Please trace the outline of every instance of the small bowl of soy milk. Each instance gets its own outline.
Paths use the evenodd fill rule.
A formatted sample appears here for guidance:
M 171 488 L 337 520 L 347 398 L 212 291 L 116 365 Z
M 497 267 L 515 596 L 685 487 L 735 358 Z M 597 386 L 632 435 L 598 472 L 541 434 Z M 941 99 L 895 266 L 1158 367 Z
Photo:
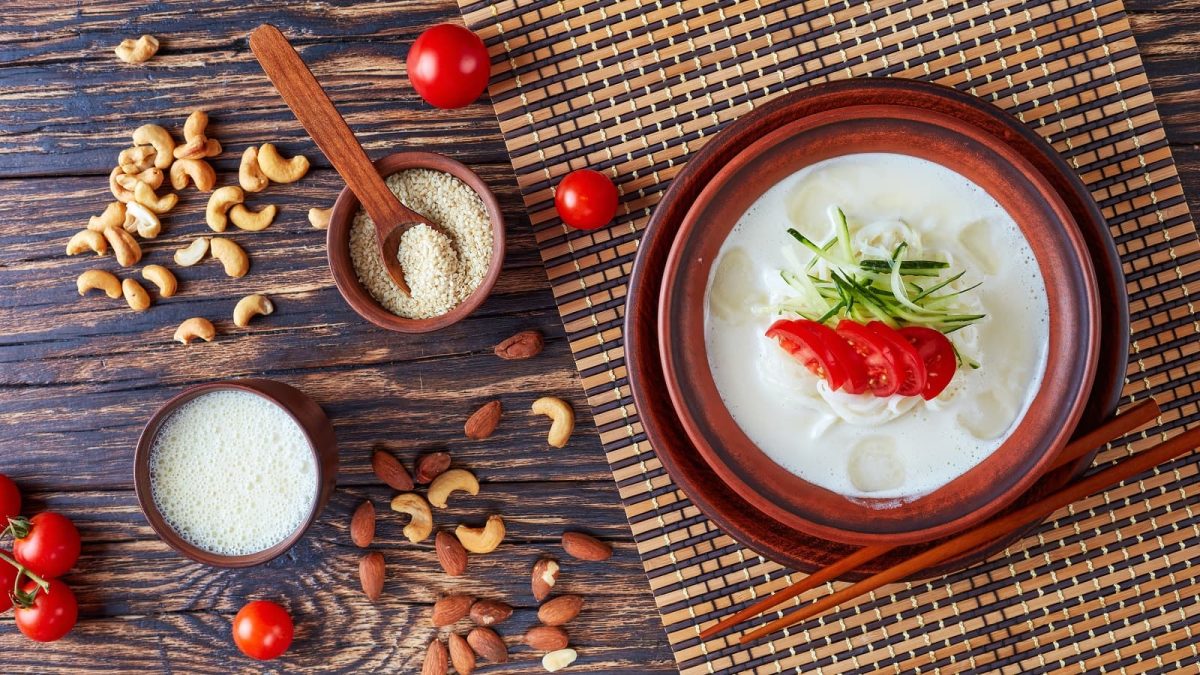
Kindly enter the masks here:
M 159 537 L 182 554 L 201 563 L 221 567 L 246 567 L 265 563 L 291 548 L 311 525 L 329 499 L 336 478 L 338 453 L 332 426 L 322 409 L 304 393 L 284 383 L 260 379 L 245 379 L 204 384 L 186 390 L 163 405 L 148 422 L 138 442 L 134 462 L 136 493 L 145 516 Z

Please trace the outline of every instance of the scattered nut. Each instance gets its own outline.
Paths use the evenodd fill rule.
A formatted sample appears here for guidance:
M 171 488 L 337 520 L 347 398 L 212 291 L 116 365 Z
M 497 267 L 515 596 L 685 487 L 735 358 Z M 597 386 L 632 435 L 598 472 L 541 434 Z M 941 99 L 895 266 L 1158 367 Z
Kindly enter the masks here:
M 447 575 L 453 577 L 462 576 L 465 572 L 468 564 L 467 553 L 457 538 L 448 531 L 439 531 L 435 538 L 435 550 L 439 563 Z
M 258 165 L 262 172 L 270 181 L 278 183 L 291 183 L 297 181 L 305 175 L 309 167 L 309 161 L 304 155 L 298 155 L 286 160 L 280 155 L 277 148 L 271 143 L 265 143 L 259 148 L 257 157 Z
M 174 335 L 175 340 L 185 345 L 190 344 L 197 339 L 207 342 L 211 342 L 216 336 L 215 328 L 211 322 L 204 318 L 200 317 L 194 317 L 186 320 L 178 327 Z
M 182 144 L 177 145 L 173 151 L 173 155 L 176 160 L 185 159 L 201 159 L 208 156 L 209 142 L 207 138 L 200 136 L 191 139 Z
M 261 231 L 271 224 L 277 213 L 277 207 L 272 204 L 266 206 L 256 212 L 250 210 L 242 204 L 234 204 L 227 215 L 233 224 L 240 229 L 248 231 Z
M 364 500 L 353 513 L 350 525 L 350 533 L 353 543 L 360 548 L 365 548 L 371 545 L 374 538 L 376 525 L 376 514 L 374 506 L 370 500 Z
M 125 202 L 117 201 L 108 204 L 102 214 L 98 216 L 90 216 L 87 229 L 93 231 L 100 232 L 109 227 L 119 227 L 124 223 L 126 212 Z
M 556 672 L 570 666 L 578 657 L 576 650 L 568 648 L 564 648 L 545 654 L 542 659 L 542 665 L 545 670 L 549 672 Z
M 449 496 L 456 491 L 465 492 L 473 496 L 478 494 L 479 484 L 474 475 L 464 469 L 450 469 L 437 476 L 431 483 L 428 489 L 428 499 L 433 506 L 446 509 Z
M 544 346 L 544 340 L 542 334 L 536 330 L 524 330 L 510 337 L 498 344 L 494 349 L 495 354 L 501 358 L 508 360 L 522 360 L 531 358 L 541 352 Z
M 435 636 L 428 646 L 422 666 L 421 675 L 445 675 L 448 671 L 448 663 L 449 659 L 446 646 Z
M 481 627 L 476 627 L 469 632 L 466 639 L 474 651 L 481 657 L 494 663 L 506 663 L 508 659 L 507 649 L 502 639 L 491 628 Z
M 485 526 L 481 528 L 476 528 L 460 525 L 455 529 L 455 534 L 466 550 L 479 554 L 485 554 L 494 551 L 501 543 L 505 535 L 505 526 L 501 517 L 497 515 L 488 516 Z
M 451 594 L 443 597 L 436 601 L 433 607 L 431 619 L 432 624 L 437 627 L 450 626 L 468 615 L 471 605 L 476 601 L 474 597 L 463 594 Z
M 419 484 L 427 484 L 448 469 L 451 463 L 451 458 L 448 452 L 439 451 L 422 455 L 417 461 L 415 469 L 415 482 Z
M 243 153 L 239 169 L 239 183 L 244 191 L 254 193 L 261 191 L 268 186 L 269 180 L 262 172 L 259 166 L 257 157 L 258 153 L 257 147 L 251 145 Z
M 131 309 L 137 312 L 141 312 L 145 311 L 149 308 L 151 303 L 149 295 L 141 285 L 134 279 L 127 278 L 122 281 L 122 288 L 125 298 Z
M 404 527 L 403 532 L 406 538 L 413 543 L 418 543 L 428 538 L 433 529 L 432 512 L 427 501 L 418 494 L 409 492 L 396 495 L 391 501 L 391 510 L 398 512 L 405 513 L 411 516 L 410 522 Z
M 366 554 L 361 558 L 359 564 L 360 584 L 365 595 L 373 602 L 381 596 L 386 574 L 386 565 L 382 553 L 375 551 Z
M 216 180 L 215 171 L 210 164 L 201 159 L 190 158 L 175 161 L 170 170 L 170 177 L 173 188 L 177 190 L 184 190 L 190 180 L 198 190 L 205 192 L 213 190 Z
M 119 177 L 125 175 L 119 166 L 110 173 L 109 182 L 110 191 L 119 202 L 126 203 L 130 202 L 134 200 L 134 192 L 123 187 L 117 179 Z
M 458 675 L 472 675 L 476 666 L 476 662 L 475 655 L 465 638 L 458 634 L 451 632 L 448 637 L 449 653 L 450 661 L 453 665 Z
M 527 645 L 536 651 L 550 652 L 568 647 L 569 637 L 565 630 L 556 626 L 535 626 L 525 633 L 524 639 Z
M 209 119 L 207 113 L 203 110 L 194 110 L 185 121 L 183 129 L 183 133 L 186 140 L 190 141 L 196 138 L 204 138 Z
M 556 560 L 543 558 L 537 561 L 533 567 L 531 575 L 531 590 L 536 601 L 541 602 L 549 596 L 556 583 L 560 568 Z
M 176 251 L 174 255 L 174 259 L 175 263 L 181 266 L 188 267 L 192 266 L 200 262 L 208 252 L 210 244 L 210 238 L 206 237 L 201 237 L 194 240 L 187 246 Z
M 561 595 L 542 604 L 538 611 L 538 619 L 547 626 L 560 626 L 574 619 L 580 613 L 583 603 L 583 597 L 576 595 Z
M 553 421 L 548 435 L 548 442 L 552 447 L 561 448 L 565 446 L 574 428 L 574 413 L 569 404 L 559 398 L 546 396 L 538 399 L 533 403 L 531 408 L 533 413 L 546 415 Z
M 259 294 L 252 294 L 242 298 L 235 307 L 233 314 L 234 323 L 238 327 L 247 327 L 254 316 L 271 314 L 274 310 L 273 303 L 266 296 Z
M 612 555 L 612 547 L 596 538 L 584 533 L 568 531 L 562 534 L 561 545 L 567 554 L 577 559 L 596 562 L 609 559 Z
M 126 217 L 122 228 L 127 232 L 135 232 L 143 238 L 148 239 L 156 238 L 161 231 L 161 221 L 155 213 L 137 201 L 126 204 Z
M 173 273 L 164 266 L 155 264 L 144 266 L 141 273 L 143 278 L 151 282 L 157 286 L 160 297 L 171 297 L 176 293 L 177 287 L 177 281 Z
M 119 265 L 123 267 L 129 267 L 140 261 L 142 254 L 140 246 L 134 238 L 122 228 L 107 228 L 102 233 L 112 249 Z
M 229 277 L 240 278 L 248 272 L 250 264 L 248 256 L 242 248 L 230 239 L 219 237 L 213 237 L 209 244 L 212 257 L 221 261 L 225 272 Z
M 476 440 L 486 439 L 492 435 L 499 422 L 502 415 L 502 403 L 498 400 L 494 400 L 482 406 L 471 415 L 464 424 L 464 433 L 468 438 Z
M 101 233 L 94 230 L 86 229 L 78 232 L 71 237 L 66 246 L 66 255 L 71 256 L 76 255 L 84 252 L 90 250 L 99 255 L 104 255 L 107 251 L 108 247 L 105 239 Z
M 145 183 L 151 187 L 151 189 L 156 189 L 161 186 L 164 176 L 161 170 L 152 166 L 137 174 L 127 174 L 122 172 L 115 178 L 118 184 L 123 188 L 130 191 L 134 191 L 136 196 L 136 187 L 138 183 Z
M 191 113 L 185 122 L 183 130 L 186 143 L 175 146 L 173 153 L 174 159 L 198 159 L 219 154 L 220 150 L 219 145 L 214 148 L 210 145 L 210 140 L 206 137 L 205 132 L 208 122 L 208 117 L 206 112 L 202 110 L 196 110 Z M 215 153 L 209 153 L 215 148 Z
M 507 604 L 496 600 L 486 599 L 479 599 L 471 606 L 469 614 L 472 621 L 481 626 L 490 626 L 502 623 L 512 615 L 514 609 Z
M 308 212 L 308 219 L 313 228 L 320 229 L 327 229 L 329 225 L 332 211 L 332 208 L 319 208 L 313 207 Z
M 143 205 L 157 214 L 167 213 L 175 207 L 178 201 L 178 196 L 174 193 L 169 193 L 160 197 L 156 194 L 154 189 L 147 183 L 139 181 L 133 190 L 136 202 Z
M 93 289 L 102 289 L 111 300 L 121 297 L 122 293 L 121 282 L 114 274 L 103 270 L 93 269 L 83 272 L 77 279 L 77 289 L 80 296 L 84 296 Z
M 378 478 L 390 487 L 398 491 L 410 491 L 414 485 L 410 476 L 398 459 L 388 452 L 381 450 L 375 450 L 371 461 L 374 472 Z
M 161 126 L 153 124 L 147 124 L 139 127 L 133 132 L 132 138 L 135 146 L 152 145 L 155 150 L 154 166 L 161 170 L 171 166 L 175 143 L 169 132 Z
M 122 150 L 118 156 L 118 166 L 124 174 L 134 175 L 155 167 L 155 163 L 157 151 L 153 146 L 145 145 L 140 145 Z
M 227 212 L 235 204 L 241 204 L 244 200 L 244 194 L 241 188 L 236 186 L 225 186 L 214 190 L 209 199 L 206 209 L 206 221 L 211 230 L 218 232 L 224 232 L 228 224 Z
M 114 50 L 119 59 L 128 64 L 140 64 L 152 58 L 157 52 L 159 48 L 159 41 L 151 35 L 142 35 L 138 39 L 126 38 Z

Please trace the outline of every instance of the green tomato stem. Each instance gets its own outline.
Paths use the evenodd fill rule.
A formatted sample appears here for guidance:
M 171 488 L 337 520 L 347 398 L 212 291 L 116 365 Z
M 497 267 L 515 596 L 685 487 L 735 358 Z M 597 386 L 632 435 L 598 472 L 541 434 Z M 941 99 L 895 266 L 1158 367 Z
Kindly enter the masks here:
M 5 553 L 0 552 L 0 558 L 18 569 L 18 573 L 16 583 L 18 588 L 22 574 L 40 586 L 42 590 L 48 591 L 49 582 Z

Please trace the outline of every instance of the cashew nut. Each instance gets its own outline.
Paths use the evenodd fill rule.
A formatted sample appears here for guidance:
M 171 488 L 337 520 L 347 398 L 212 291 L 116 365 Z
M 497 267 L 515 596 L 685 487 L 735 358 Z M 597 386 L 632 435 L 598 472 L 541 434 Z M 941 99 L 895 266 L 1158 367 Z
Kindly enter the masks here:
M 146 145 L 140 145 L 122 150 L 118 157 L 118 165 L 125 174 L 136 174 L 155 166 L 156 156 L 156 150 L 154 146 Z
M 236 304 L 233 314 L 234 324 L 239 327 L 246 327 L 254 316 L 261 315 L 268 315 L 274 312 L 274 308 L 273 303 L 266 296 L 259 294 L 253 294 L 244 297 Z
M 125 219 L 126 212 L 126 208 L 123 202 L 118 201 L 109 203 L 102 214 L 98 216 L 93 216 L 89 218 L 87 229 L 98 232 L 100 232 L 109 227 L 118 227 L 122 225 Z
M 204 157 L 209 158 L 218 156 L 223 152 L 223 148 L 218 140 L 209 137 L 206 142 Z
M 79 295 L 84 296 L 92 289 L 102 289 L 109 298 L 115 299 L 121 296 L 122 292 L 120 280 L 110 272 L 97 269 L 92 269 L 84 272 L 77 278 L 77 288 Z
M 147 124 L 139 127 L 133 132 L 132 138 L 135 145 L 152 145 L 155 150 L 154 166 L 161 170 L 171 166 L 175 143 L 169 132 L 161 126 L 153 124 Z
M 186 320 L 178 327 L 174 335 L 174 339 L 183 344 L 191 344 L 194 340 L 200 339 L 210 343 L 215 337 L 216 333 L 215 328 L 209 320 L 201 317 L 194 317 Z
M 233 241 L 229 239 L 217 237 L 212 239 L 210 243 L 211 256 L 222 262 L 226 275 L 235 278 L 239 278 L 245 275 L 249 268 L 249 258 L 243 249 Z
M 174 159 L 198 159 L 209 156 L 209 151 L 215 149 L 214 155 L 220 153 L 219 143 L 214 147 L 210 144 L 205 132 L 208 122 L 208 117 L 206 112 L 202 110 L 196 110 L 191 113 L 185 122 L 183 130 L 185 143 L 176 147 L 173 152 Z
M 446 508 L 449 495 L 456 491 L 461 491 L 473 496 L 478 494 L 479 484 L 474 475 L 464 469 L 450 469 L 438 475 L 430 484 L 428 490 L 428 499 L 431 504 L 439 508 Z
M 146 61 L 155 55 L 159 48 L 159 41 L 151 35 L 143 35 L 135 40 L 131 38 L 125 39 L 115 48 L 116 55 L 124 62 L 130 64 L 138 64 Z
M 249 146 L 243 153 L 239 170 L 239 183 L 246 192 L 258 192 L 266 188 L 269 183 L 268 179 L 262 172 L 259 166 L 257 157 L 258 151 L 255 146 Z
M 181 159 L 175 161 L 170 170 L 171 185 L 177 190 L 182 190 L 188 185 L 189 177 L 198 190 L 206 192 L 213 190 L 216 180 L 215 170 L 206 162 L 201 159 Z
M 308 219 L 310 223 L 314 228 L 323 230 L 328 228 L 332 212 L 332 208 L 317 208 L 313 207 L 308 212 Z
M 205 131 L 207 127 L 209 119 L 207 113 L 203 110 L 194 110 L 186 120 L 183 129 L 183 133 L 186 140 L 190 141 L 198 137 L 205 137 Z
M 271 182 L 282 183 L 291 183 L 297 181 L 305 175 L 309 167 L 309 161 L 304 155 L 297 155 L 287 160 L 282 157 L 275 146 L 271 143 L 265 143 L 258 150 L 258 164 L 261 170 Z
M 160 197 L 155 192 L 153 188 L 148 184 L 140 181 L 134 188 L 135 201 L 143 205 L 155 213 L 160 214 L 168 212 L 175 207 L 178 201 L 178 196 L 174 193 L 169 193 Z
M 134 201 L 134 195 L 132 191 L 124 188 L 116 179 L 120 176 L 125 175 L 119 166 L 110 173 L 109 182 L 110 191 L 119 202 L 126 203 Z M 122 221 L 125 215 L 122 214 Z
M 126 208 L 126 218 L 123 224 L 124 230 L 131 233 L 135 232 L 144 239 L 156 238 L 161 231 L 161 221 L 155 213 L 139 202 L 130 202 Z
M 218 232 L 224 232 L 228 224 L 227 212 L 235 204 L 241 204 L 244 200 L 244 194 L 241 188 L 236 186 L 225 186 L 215 190 L 210 197 L 206 209 L 206 221 L 211 230 Z
M 111 227 L 103 231 L 103 235 L 112 249 L 119 265 L 123 267 L 129 267 L 140 261 L 142 254 L 140 246 L 130 233 L 119 227 Z
M 479 529 L 462 525 L 457 526 L 455 534 L 465 549 L 473 553 L 484 554 L 494 551 L 501 544 L 506 532 L 504 523 L 500 515 L 493 515 L 488 517 L 485 525 Z
M 173 273 L 168 269 L 162 265 L 152 264 L 144 267 L 141 273 L 143 278 L 155 284 L 159 290 L 160 297 L 171 297 L 176 293 L 177 287 L 177 280 Z
M 199 136 L 176 146 L 173 151 L 173 155 L 176 160 L 183 159 L 199 159 L 207 156 L 208 147 L 208 140 L 203 136 Z
M 126 190 L 135 191 L 136 185 L 140 182 L 148 184 L 152 189 L 156 189 L 162 184 L 163 178 L 163 174 L 161 170 L 155 167 L 151 167 L 137 174 L 130 174 L 122 173 L 116 176 L 117 183 Z
M 418 543 L 427 539 L 432 532 L 433 528 L 432 512 L 429 503 L 417 493 L 404 493 L 396 496 L 391 500 L 390 506 L 393 511 L 407 514 L 412 517 L 410 521 L 403 529 L 403 534 L 413 543 Z
M 71 237 L 66 247 L 66 255 L 71 256 L 76 255 L 88 250 L 94 251 L 97 255 L 104 255 L 107 251 L 107 243 L 103 236 L 100 232 L 87 229 L 78 232 Z
M 134 311 L 141 312 L 147 310 L 150 306 L 150 297 L 143 287 L 135 280 L 131 278 L 127 278 L 122 281 L 121 285 L 126 300 L 129 305 Z
M 229 218 L 238 229 L 249 231 L 259 231 L 264 229 L 272 223 L 278 208 L 274 205 L 268 205 L 256 212 L 250 210 L 242 204 L 234 204 L 229 212 Z
M 532 404 L 532 413 L 547 415 L 552 421 L 548 436 L 548 443 L 555 448 L 561 448 L 565 446 L 574 429 L 574 413 L 569 404 L 559 398 L 546 396 L 538 399 Z
M 176 251 L 174 255 L 174 260 L 176 264 L 185 267 L 190 267 L 200 262 L 208 252 L 211 240 L 207 237 L 201 237 L 194 240 L 187 246 Z

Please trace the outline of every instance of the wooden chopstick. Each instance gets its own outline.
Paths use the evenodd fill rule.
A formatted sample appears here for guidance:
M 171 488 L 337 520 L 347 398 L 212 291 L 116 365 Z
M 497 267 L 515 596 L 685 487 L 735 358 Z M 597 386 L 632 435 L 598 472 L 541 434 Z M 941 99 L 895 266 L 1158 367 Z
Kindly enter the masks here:
M 817 587 L 892 551 L 896 547 L 888 545 L 873 545 L 864 547 L 821 569 L 789 587 L 779 591 L 701 631 L 699 635 L 700 639 L 707 639 L 792 598 Z M 1148 398 L 1113 416 L 1095 428 L 1070 442 L 1055 461 L 1050 470 L 1061 468 L 1081 458 L 1096 448 L 1123 436 L 1155 419 L 1161 412 L 1154 398 Z
M 824 597 L 743 636 L 739 642 L 745 644 L 776 631 L 812 617 L 882 586 L 899 580 L 1010 532 L 1087 496 L 1134 477 L 1178 456 L 1189 453 L 1200 445 L 1200 429 L 1194 429 L 1178 435 L 1149 449 L 1120 461 L 1111 467 L 1086 477 L 1039 501 L 991 521 L 983 526 L 940 544 L 875 575 Z

